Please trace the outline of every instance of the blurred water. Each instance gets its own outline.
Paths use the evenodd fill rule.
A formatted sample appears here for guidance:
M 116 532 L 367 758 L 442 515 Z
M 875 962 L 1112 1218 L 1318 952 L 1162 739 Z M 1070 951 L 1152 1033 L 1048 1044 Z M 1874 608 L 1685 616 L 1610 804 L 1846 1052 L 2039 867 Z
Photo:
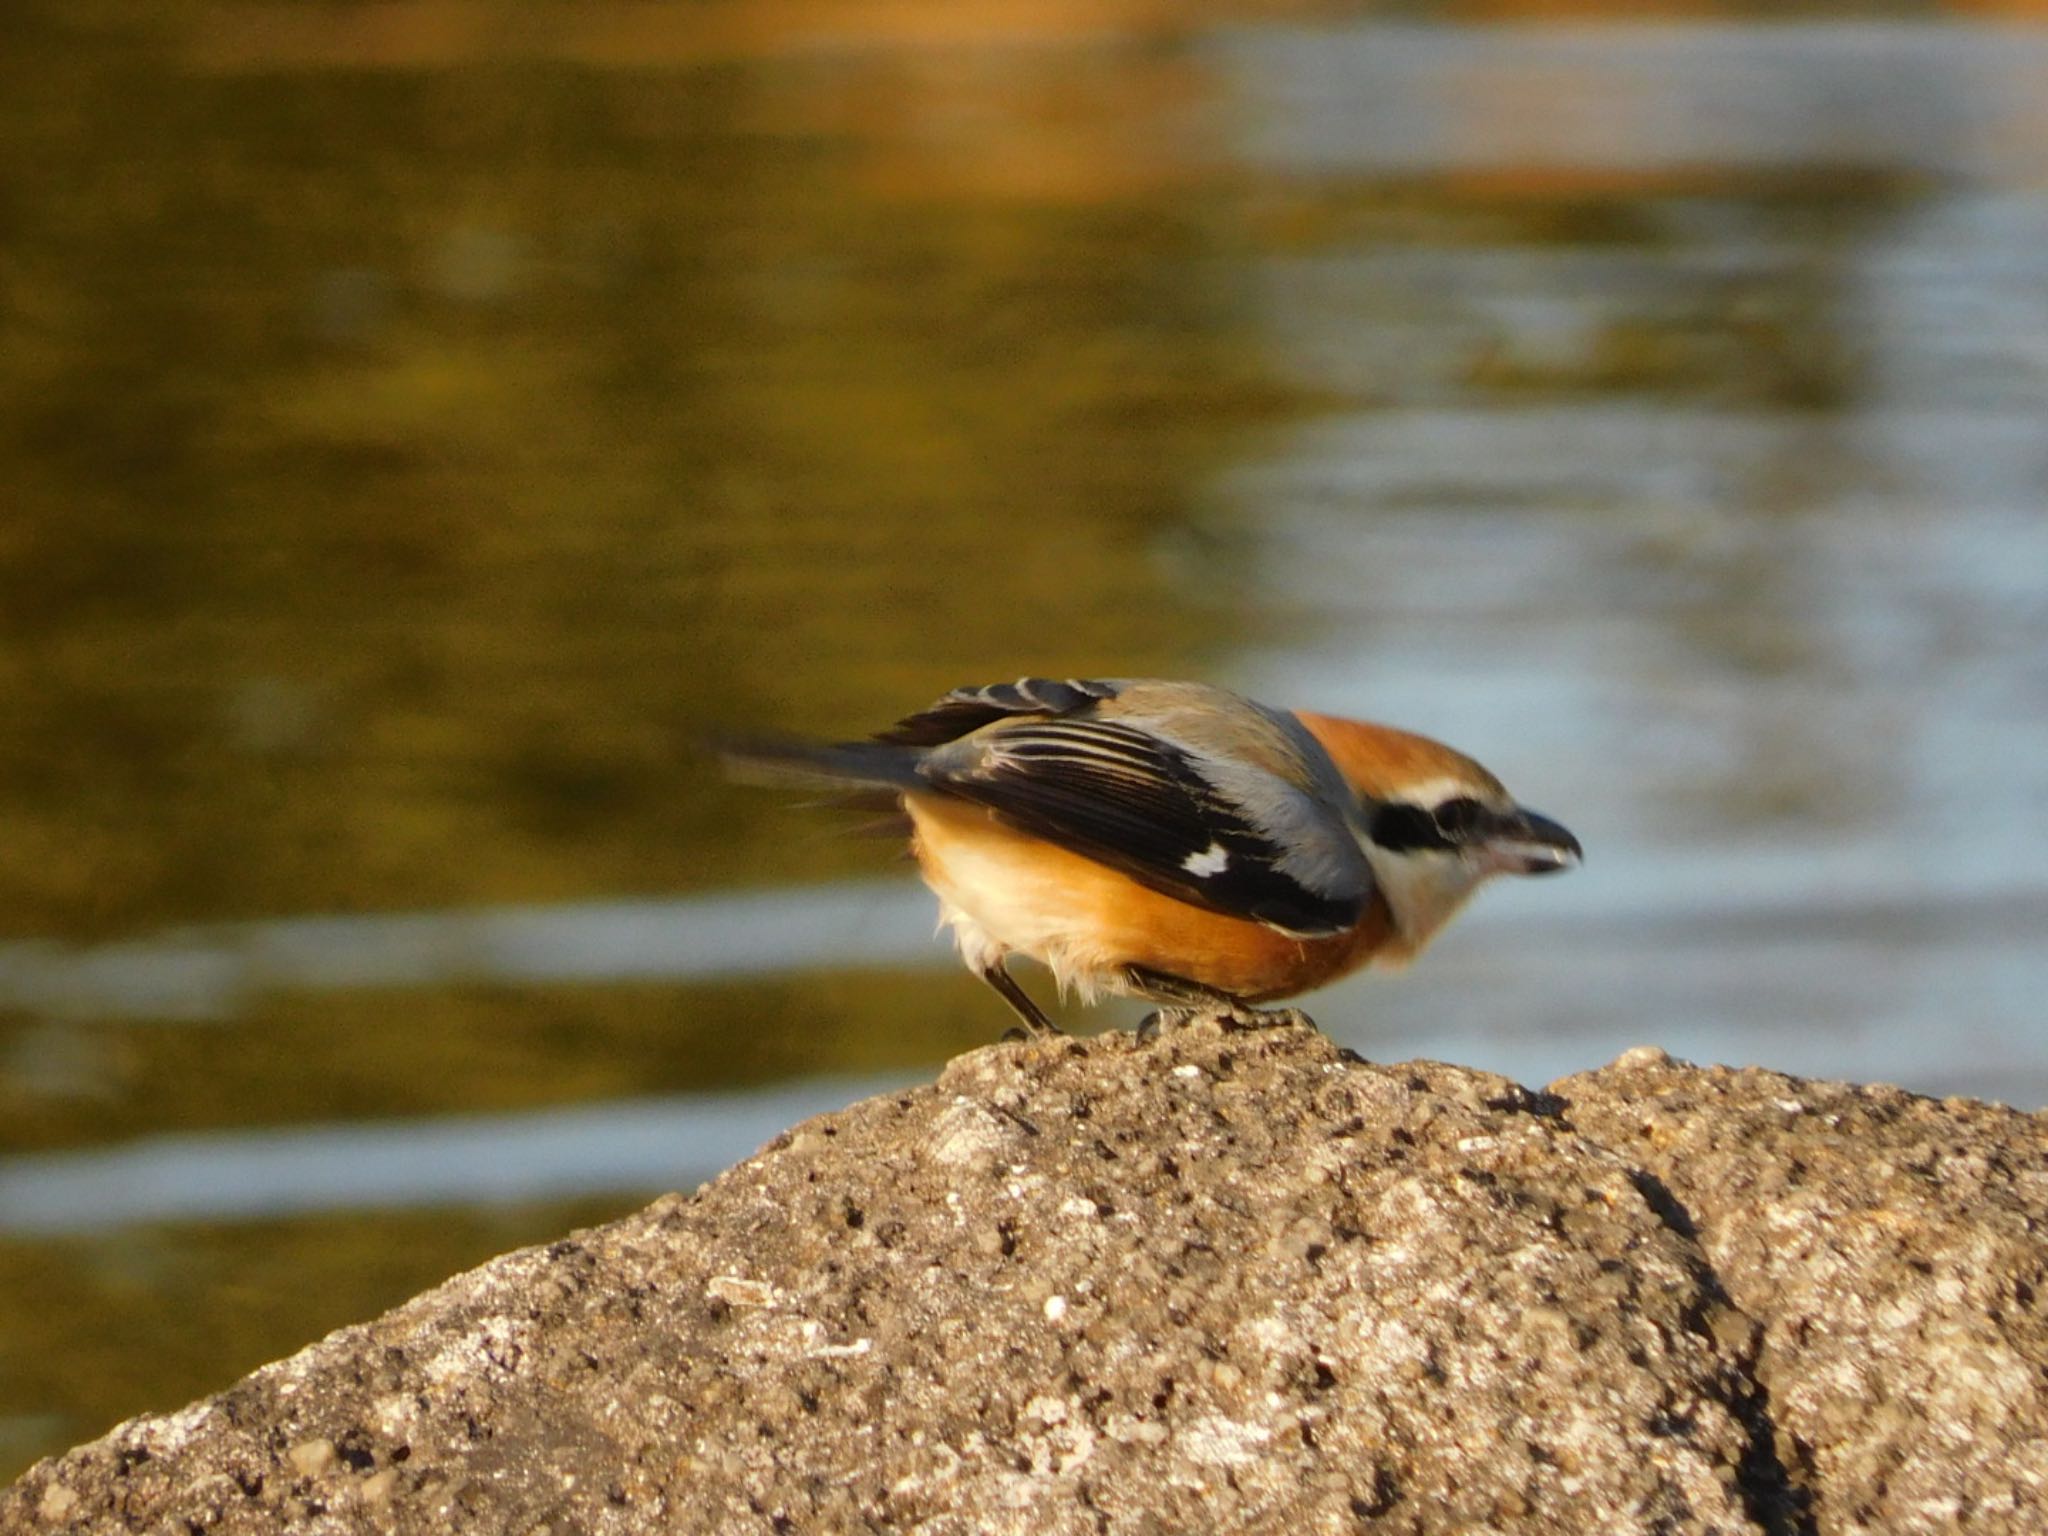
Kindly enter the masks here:
M 1281 366 L 1299 381 L 1358 401 L 1304 425 L 1231 484 L 1257 524 L 1261 597 L 1295 615 L 1288 642 L 1238 664 L 1250 690 L 1414 722 L 1482 751 L 1542 805 L 1564 806 L 1592 856 L 1572 886 L 1491 895 L 1489 913 L 1542 906 L 1559 927 L 1534 944 L 1476 914 L 1399 990 L 1348 985 L 1320 1007 L 1532 1080 L 1582 1068 L 1638 1037 L 1697 1058 L 1875 1078 L 2035 1105 L 2048 1099 L 2048 876 L 2048 433 L 2048 201 L 2040 192 L 2048 41 L 2038 31 L 1895 25 L 1261 29 L 1226 47 L 1254 159 L 1266 172 L 1329 187 L 1361 174 L 1552 165 L 1580 173 L 1859 167 L 1873 184 L 1820 220 L 1805 197 L 1658 196 L 1633 206 L 1649 238 L 1571 243 L 1322 239 L 1266 260 L 1261 285 Z M 1594 389 L 1626 346 L 1662 378 L 1632 392 Z M 1573 110 L 1531 111 L 1565 76 Z
M 797 1116 L 915 1077 L 1008 1023 L 934 938 L 930 902 L 886 854 L 715 777 L 698 744 L 726 729 L 869 729 L 952 685 L 1020 672 L 1206 675 L 1271 700 L 1397 721 L 1468 748 L 1588 846 L 1571 879 L 1492 888 L 1411 973 L 1344 984 L 1309 1004 L 1329 1032 L 1376 1058 L 1436 1054 L 1540 1082 L 1648 1041 L 1694 1058 L 2048 1103 L 2048 431 L 2048 33 L 1966 22 L 1459 26 L 1145 21 L 814 36 L 801 17 L 640 37 L 645 17 L 522 40 L 285 12 L 182 38 L 29 8 L 0 60 L 0 125 L 19 149 L 0 393 L 22 426 L 0 449 L 17 505 L 0 524 L 0 802 L 14 848 L 0 884 L 0 1355 L 0 1459 L 19 1460 L 145 1405 L 164 1407 L 494 1248 L 703 1176 Z M 405 1211 L 546 1200 L 517 1219 L 428 1243 Z M 262 1336 L 237 1323 L 264 1254 L 291 1273 Z
M 908 883 L 871 881 L 718 896 L 436 913 L 312 917 L 174 930 L 129 943 L 81 949 L 44 942 L 0 946 L 0 1007 L 78 1019 L 203 1022 L 244 1016 L 278 993 L 545 983 L 714 982 L 811 970 L 848 970 L 921 964 L 935 955 L 928 902 Z
M 1239 151 L 1269 175 L 1426 174 L 1478 165 L 1590 169 L 1771 169 L 1815 165 L 1836 176 L 1860 166 L 1970 179 L 2028 180 L 2048 172 L 2048 37 L 2029 24 L 1957 24 L 1932 7 L 1923 16 L 1813 21 L 1774 17 L 1766 26 L 1666 17 L 1651 25 L 1569 17 L 1480 27 L 1384 21 L 1247 28 L 1222 32 L 1219 50 L 1231 73 L 1229 101 L 1243 128 Z

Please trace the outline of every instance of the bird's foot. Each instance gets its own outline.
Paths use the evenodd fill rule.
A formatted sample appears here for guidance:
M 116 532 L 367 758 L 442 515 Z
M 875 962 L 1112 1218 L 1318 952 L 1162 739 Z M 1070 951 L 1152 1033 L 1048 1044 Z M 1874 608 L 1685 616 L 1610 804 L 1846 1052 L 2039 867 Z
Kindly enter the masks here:
M 1260 1009 L 1241 1006 L 1218 1012 L 1218 1022 L 1224 1029 L 1246 1031 L 1280 1028 L 1301 1028 L 1320 1033 L 1314 1019 L 1304 1011 L 1296 1008 Z
M 1240 1004 L 1220 1004 L 1161 1008 L 1145 1016 L 1138 1025 L 1137 1036 L 1141 1041 L 1155 1040 L 1165 1033 L 1200 1023 L 1213 1023 L 1219 1030 L 1244 1032 L 1277 1028 L 1304 1028 L 1317 1032 L 1319 1028 L 1308 1014 L 1298 1009 L 1259 1009 Z
M 1002 1043 L 1009 1043 L 1050 1040 L 1065 1037 L 1068 1032 L 1048 1022 L 1043 1027 L 1016 1025 L 1005 1031 L 1000 1038 Z

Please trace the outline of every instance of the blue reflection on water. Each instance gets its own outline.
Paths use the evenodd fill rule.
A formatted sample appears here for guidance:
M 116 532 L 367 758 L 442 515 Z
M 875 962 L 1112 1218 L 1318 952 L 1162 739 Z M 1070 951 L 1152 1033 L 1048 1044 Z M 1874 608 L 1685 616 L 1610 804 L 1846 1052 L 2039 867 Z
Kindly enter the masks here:
M 109 1149 L 0 1159 L 0 1234 L 64 1234 L 150 1221 L 263 1219 L 339 1210 L 520 1202 L 601 1194 L 688 1189 L 800 1120 L 903 1085 L 903 1076 L 800 1080 L 753 1092 L 684 1095 L 509 1115 L 446 1117 L 412 1123 L 378 1122 L 156 1137 Z

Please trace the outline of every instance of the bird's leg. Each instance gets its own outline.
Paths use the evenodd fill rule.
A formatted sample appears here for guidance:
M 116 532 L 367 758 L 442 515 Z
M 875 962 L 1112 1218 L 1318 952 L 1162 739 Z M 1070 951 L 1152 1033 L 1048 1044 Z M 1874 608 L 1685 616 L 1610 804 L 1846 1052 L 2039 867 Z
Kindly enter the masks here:
M 1008 972 L 1001 960 L 996 960 L 980 970 L 979 974 L 1009 1005 L 1023 1021 L 1023 1032 L 1011 1031 L 1004 1038 L 1028 1038 L 1032 1036 L 1057 1035 L 1064 1033 L 1037 1006 Z
M 1181 977 L 1139 966 L 1129 966 L 1125 972 L 1126 982 L 1133 992 L 1164 1006 L 1141 1022 L 1138 1032 L 1141 1038 L 1152 1039 L 1167 1028 L 1177 1028 L 1200 1017 L 1226 1018 L 1237 1012 L 1241 1005 L 1227 994 Z
M 1213 1018 L 1226 1027 L 1249 1029 L 1289 1026 L 1316 1028 L 1309 1016 L 1297 1009 L 1260 1010 L 1227 993 L 1183 977 L 1135 966 L 1126 968 L 1126 979 L 1133 991 L 1164 1005 L 1160 1011 L 1148 1016 L 1139 1026 L 1140 1038 L 1153 1038 L 1166 1027 L 1176 1027 L 1197 1018 Z

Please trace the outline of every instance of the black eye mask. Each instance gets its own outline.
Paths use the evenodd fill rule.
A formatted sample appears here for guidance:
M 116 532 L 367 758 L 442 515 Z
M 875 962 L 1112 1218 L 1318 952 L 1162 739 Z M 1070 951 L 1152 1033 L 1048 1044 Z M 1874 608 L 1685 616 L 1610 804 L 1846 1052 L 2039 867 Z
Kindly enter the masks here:
M 1380 807 L 1371 820 L 1370 835 L 1376 845 L 1390 851 L 1405 852 L 1423 849 L 1450 851 L 1456 846 L 1443 832 L 1429 812 L 1421 807 L 1404 803 L 1391 803 Z

